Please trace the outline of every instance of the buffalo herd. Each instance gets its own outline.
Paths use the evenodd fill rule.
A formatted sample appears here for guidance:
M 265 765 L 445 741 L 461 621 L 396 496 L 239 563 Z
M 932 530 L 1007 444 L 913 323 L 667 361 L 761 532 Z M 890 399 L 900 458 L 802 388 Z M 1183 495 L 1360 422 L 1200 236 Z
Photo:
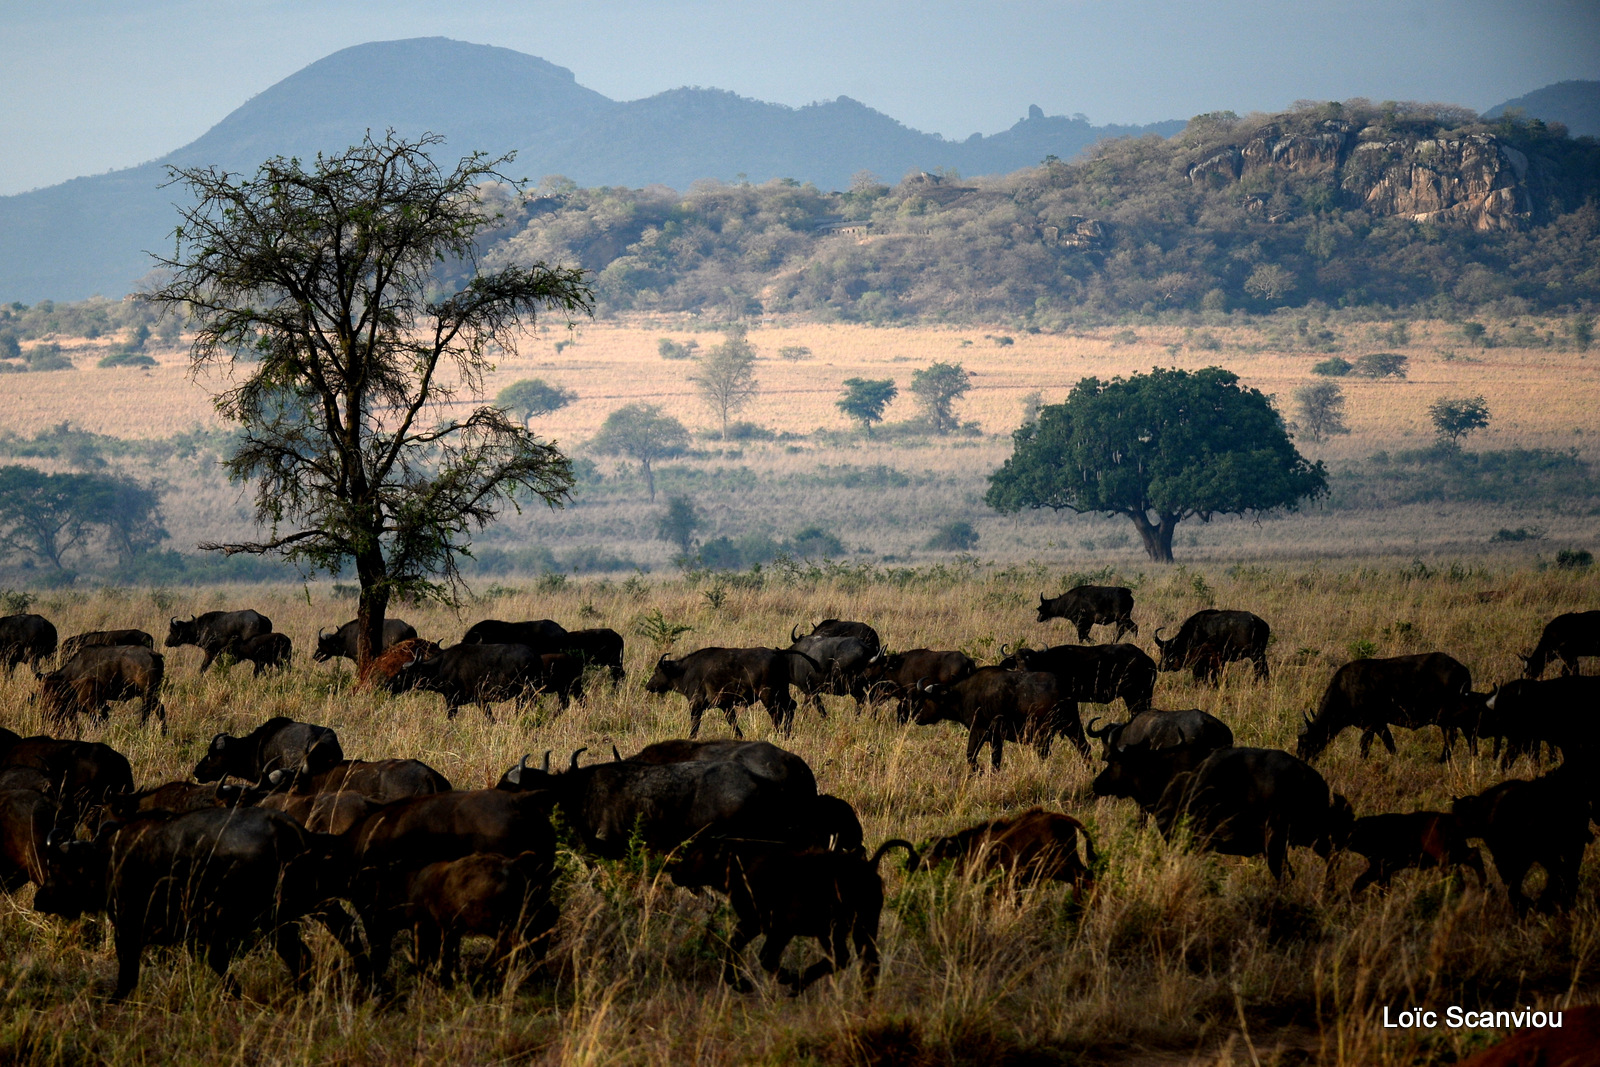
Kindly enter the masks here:
M 908 873 L 947 862 L 960 874 L 1012 886 L 1061 881 L 1086 903 L 1107 860 L 1073 816 L 1036 807 L 924 842 L 890 839 L 870 849 L 854 806 L 825 791 L 805 759 L 770 742 L 743 740 L 737 710 L 762 704 L 780 737 L 795 730 L 796 691 L 822 716 L 824 695 L 852 696 L 858 711 L 888 707 L 902 724 L 959 723 L 972 771 L 985 744 L 998 773 L 1006 741 L 1032 746 L 1043 759 L 1061 736 L 1087 761 L 1100 743 L 1095 796 L 1129 799 L 1166 839 L 1225 854 L 1263 857 L 1274 879 L 1288 877 L 1290 848 L 1365 856 L 1355 893 L 1409 868 L 1467 868 L 1483 883 L 1482 840 L 1517 912 L 1572 907 L 1600 780 L 1600 679 L 1578 673 L 1578 657 L 1600 655 L 1600 612 L 1566 614 L 1548 623 L 1519 680 L 1476 693 L 1468 667 L 1442 652 L 1354 661 L 1335 671 L 1315 712 L 1304 714 L 1296 753 L 1237 745 L 1232 727 L 1204 710 L 1153 708 L 1158 673 L 1189 670 L 1197 683 L 1217 685 L 1228 662 L 1247 661 L 1266 680 L 1270 626 L 1250 611 L 1201 610 L 1156 643 L 1156 659 L 1121 637 L 1137 633 L 1130 589 L 1084 586 L 1039 603 L 1038 620 L 1067 619 L 1081 642 L 1042 649 L 1004 647 L 991 667 L 958 650 L 890 650 L 870 624 L 829 618 L 783 647 L 709 647 L 656 660 L 645 691 L 686 698 L 690 736 L 584 763 L 582 748 L 556 766 L 524 756 L 490 788 L 462 789 L 414 758 L 349 759 L 334 729 L 277 716 L 244 735 L 216 734 L 189 779 L 137 788 L 128 759 L 106 745 L 79 739 L 81 720 L 104 721 L 110 702 L 135 699 L 165 727 L 164 658 L 143 630 L 105 630 L 58 640 L 54 625 L 36 614 L 0 617 L 0 664 L 32 666 L 45 721 L 70 729 L 74 738 L 22 737 L 0 727 L 0 889 L 35 884 L 34 910 L 64 918 L 103 913 L 115 934 L 117 999 L 134 990 L 145 945 L 188 944 L 225 980 L 238 952 L 267 937 L 299 987 L 309 979 L 310 953 L 299 932 L 308 919 L 325 926 L 368 988 L 385 996 L 395 937 L 410 931 L 421 969 L 451 982 L 464 935 L 491 937 L 490 969 L 501 969 L 517 952 L 536 960 L 560 913 L 555 881 L 558 826 L 581 855 L 612 860 L 653 853 L 676 886 L 725 895 L 737 922 L 721 965 L 727 983 L 746 990 L 741 950 L 761 936 L 760 966 L 793 993 L 857 960 L 868 991 L 878 968 L 883 859 L 901 849 Z M 452 647 L 424 641 L 408 623 L 390 619 L 359 678 L 366 689 L 440 693 L 450 717 L 464 704 L 522 703 L 546 691 L 566 706 L 597 676 L 623 682 L 623 637 L 609 629 L 568 630 L 551 620 L 478 622 Z M 1502 766 L 1560 756 L 1556 769 L 1456 798 L 1450 810 L 1357 814 L 1312 765 L 1344 729 L 1356 729 L 1363 759 L 1375 737 L 1393 754 L 1392 728 L 1439 728 L 1446 760 L 1459 737 L 1472 749 L 1491 737 Z M 198 646 L 202 673 L 221 655 L 265 669 L 288 665 L 293 645 L 263 614 L 246 610 L 172 619 L 164 647 Z M 358 657 L 357 623 L 318 633 L 314 661 Z M 822 957 L 800 971 L 782 967 L 784 948 L 796 938 L 816 941 Z M 698 740 L 705 709 L 723 712 L 734 738 Z M 1079 705 L 1120 703 L 1126 721 L 1083 721 Z M 1546 873 L 1536 902 L 1522 885 L 1534 865 Z M 1085 644 L 1095 625 L 1115 626 L 1113 643 Z M 1563 664 L 1560 678 L 1540 680 L 1551 660 Z

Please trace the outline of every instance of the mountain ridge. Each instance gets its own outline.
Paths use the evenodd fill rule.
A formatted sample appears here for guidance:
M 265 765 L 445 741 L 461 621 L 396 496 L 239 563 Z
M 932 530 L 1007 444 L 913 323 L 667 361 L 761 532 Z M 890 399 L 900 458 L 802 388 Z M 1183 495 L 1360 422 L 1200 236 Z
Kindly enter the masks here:
M 533 178 L 559 174 L 583 185 L 666 186 L 683 189 L 699 179 L 790 179 L 843 189 L 857 171 L 872 171 L 892 180 L 916 170 L 953 170 L 969 174 L 1006 173 L 1053 155 L 1068 159 L 1104 137 L 1177 133 L 1182 121 L 1136 126 L 1094 126 L 1081 117 L 1049 117 L 1037 107 L 1008 131 L 958 142 L 918 131 L 848 96 L 796 107 L 753 100 L 725 90 L 682 87 L 623 103 L 578 84 L 571 70 L 515 50 L 436 37 L 365 43 L 326 55 L 250 98 L 198 138 L 148 163 L 0 198 L 0 300 L 78 299 L 96 293 L 118 297 L 153 266 L 145 251 L 160 246 L 176 224 L 175 190 L 163 188 L 169 167 L 212 166 L 249 172 L 270 155 L 312 156 L 357 142 L 367 129 L 442 133 L 449 151 L 518 152 L 513 172 Z

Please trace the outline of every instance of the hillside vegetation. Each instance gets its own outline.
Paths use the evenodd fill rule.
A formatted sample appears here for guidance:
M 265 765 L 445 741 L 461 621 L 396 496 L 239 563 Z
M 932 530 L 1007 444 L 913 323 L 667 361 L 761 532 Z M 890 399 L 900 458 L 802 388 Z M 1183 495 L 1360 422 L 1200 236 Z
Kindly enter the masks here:
M 1353 102 L 1312 104 L 1278 115 L 1203 114 L 1170 140 L 1154 136 L 1104 141 L 1082 162 L 1053 161 L 999 178 L 969 181 L 952 172 L 914 174 L 893 186 L 861 174 L 846 193 L 786 180 L 752 184 L 697 183 L 686 195 L 664 188 L 589 188 L 551 180 L 526 202 L 508 203 L 505 237 L 491 255 L 496 261 L 577 263 L 595 272 L 606 311 L 691 311 L 719 318 L 772 315 L 873 323 L 1003 321 L 1046 330 L 1107 319 L 1329 306 L 1450 313 L 1594 310 L 1600 296 L 1600 144 L 1568 137 L 1563 127 L 1508 116 L 1489 123 L 1462 108 Z

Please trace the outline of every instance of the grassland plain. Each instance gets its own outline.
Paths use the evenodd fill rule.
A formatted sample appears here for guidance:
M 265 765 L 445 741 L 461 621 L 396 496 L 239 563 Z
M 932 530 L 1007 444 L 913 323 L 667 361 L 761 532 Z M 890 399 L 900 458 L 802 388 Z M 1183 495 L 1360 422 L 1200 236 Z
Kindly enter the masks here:
M 230 1000 L 207 969 L 181 950 L 150 950 L 141 986 L 127 1004 L 106 1003 L 114 961 L 97 922 L 62 923 L 31 912 L 29 889 L 0 900 L 0 1061 L 23 1064 L 292 1063 L 1046 1063 L 1403 1065 L 1454 1061 L 1495 1038 L 1487 1032 L 1389 1030 L 1380 1025 L 1383 1006 L 1563 1007 L 1594 1000 L 1600 955 L 1599 868 L 1587 862 L 1576 909 L 1517 921 L 1500 885 L 1438 872 L 1405 872 L 1390 890 L 1348 896 L 1360 859 L 1340 858 L 1329 890 L 1322 860 L 1295 849 L 1293 876 L 1279 888 L 1259 861 L 1195 854 L 1166 844 L 1126 801 L 1095 801 L 1088 786 L 1097 768 L 1063 745 L 1046 761 L 1013 747 L 1001 772 L 968 774 L 958 728 L 898 726 L 891 715 L 859 715 L 835 697 L 825 719 L 803 710 L 787 746 L 810 761 L 822 786 L 858 808 L 871 846 L 892 835 L 918 840 L 1037 803 L 1074 813 L 1090 827 L 1103 864 L 1093 899 L 1073 900 L 1061 886 L 998 894 L 940 871 L 909 876 L 885 862 L 884 973 L 876 998 L 864 1000 L 855 969 L 790 999 L 762 980 L 754 994 L 736 995 L 720 985 L 717 961 L 731 919 L 719 902 L 676 889 L 647 862 L 593 862 L 564 850 L 560 865 L 561 925 L 548 952 L 483 985 L 443 991 L 402 970 L 403 1007 L 382 1010 L 353 992 L 345 959 L 320 931 L 311 938 L 319 968 L 312 993 L 295 996 L 276 957 L 259 948 L 235 966 L 244 995 Z M 548 701 L 487 721 L 471 709 L 447 723 L 437 696 L 386 698 L 350 692 L 348 669 L 311 664 L 305 654 L 318 627 L 348 618 L 352 604 L 326 585 L 51 591 L 36 606 L 66 633 L 132 624 L 162 635 L 169 615 L 245 604 L 266 612 L 301 651 L 289 671 L 256 679 L 238 666 L 198 675 L 196 649 L 168 651 L 169 736 L 140 730 L 128 709 L 85 734 L 128 753 L 140 784 L 185 777 L 217 730 L 241 731 L 276 713 L 335 726 L 352 757 L 421 757 L 462 787 L 486 787 L 525 752 L 588 750 L 596 759 L 686 732 L 682 698 L 651 698 L 642 687 L 659 648 L 636 634 L 647 613 L 690 627 L 675 646 L 780 644 L 794 623 L 835 615 L 872 621 L 892 648 L 957 647 L 993 663 L 1003 642 L 1063 640 L 1060 623 L 1033 623 L 1033 595 L 1069 580 L 1057 563 L 997 569 L 930 567 L 895 579 L 796 567 L 760 579 L 576 580 L 496 590 L 457 613 L 433 604 L 397 610 L 426 636 L 452 641 L 477 617 L 549 617 L 628 633 L 628 681 L 616 688 L 600 685 L 562 714 Z M 1468 558 L 1438 569 L 1379 557 L 1359 563 L 1202 565 L 1133 572 L 1142 639 L 1204 605 L 1252 609 L 1274 626 L 1268 683 L 1235 665 L 1217 689 L 1195 687 L 1186 674 L 1161 675 L 1157 707 L 1202 707 L 1229 722 L 1241 744 L 1292 748 L 1299 720 L 1356 645 L 1380 656 L 1440 648 L 1470 665 L 1479 689 L 1516 675 L 1522 651 L 1553 614 L 1600 604 L 1600 574 Z M 1436 807 L 1502 779 L 1487 754 L 1437 764 L 1438 732 L 1398 732 L 1399 754 L 1358 758 L 1355 736 L 1341 736 L 1318 767 L 1361 814 Z M 25 734 L 41 729 L 29 677 L 0 681 L 0 723 Z M 776 739 L 764 715 L 744 713 L 746 736 Z
M 849 557 L 903 563 L 951 558 L 926 544 L 940 525 L 962 519 L 979 530 L 978 554 L 1001 562 L 1045 558 L 1129 566 L 1140 553 L 1126 521 L 1041 513 L 998 517 L 981 504 L 988 473 L 1004 462 L 1030 393 L 1058 402 L 1079 378 L 1134 373 L 1156 366 L 1225 366 L 1270 395 L 1292 419 L 1294 389 L 1317 379 L 1310 368 L 1334 351 L 1349 359 L 1374 351 L 1399 351 L 1410 360 L 1405 380 L 1343 378 L 1351 434 L 1299 446 L 1345 476 L 1333 498 L 1296 514 L 1187 523 L 1178 530 L 1177 550 L 1190 560 L 1349 558 L 1375 553 L 1438 556 L 1480 551 L 1500 527 L 1538 526 L 1546 540 L 1497 547 L 1507 561 L 1593 541 L 1593 492 L 1552 502 L 1550 495 L 1503 493 L 1497 502 L 1419 500 L 1380 509 L 1359 505 L 1349 488 L 1368 481 L 1371 456 L 1425 448 L 1433 441 L 1427 406 L 1441 397 L 1484 395 L 1493 414 L 1489 429 L 1469 439 L 1468 450 L 1549 449 L 1600 462 L 1600 361 L 1572 349 L 1512 346 L 1511 339 L 1565 334 L 1560 322 L 1489 323 L 1485 335 L 1503 342 L 1491 348 L 1469 346 L 1457 322 L 1411 322 L 1399 344 L 1391 323 L 1287 318 L 1208 327 L 1146 326 L 1068 334 L 1008 334 L 988 328 L 771 325 L 754 330 L 760 393 L 739 417 L 787 439 L 718 442 L 703 436 L 693 456 L 659 462 L 659 491 L 690 496 L 704 519 L 700 540 L 754 534 L 782 539 L 811 524 L 840 537 Z M 536 423 L 540 432 L 595 463 L 600 477 L 583 481 L 570 508 L 508 517 L 480 537 L 478 547 L 499 550 L 547 548 L 560 566 L 663 567 L 677 550 L 655 537 L 661 501 L 650 501 L 636 471 L 584 448 L 609 411 L 633 401 L 658 402 L 692 428 L 706 432 L 714 423 L 691 384 L 693 362 L 662 359 L 656 348 L 661 336 L 710 348 L 723 336 L 688 318 L 613 321 L 536 331 L 487 378 L 489 394 L 520 378 L 539 377 L 577 392 L 578 401 Z M 215 420 L 209 398 L 222 383 L 214 374 L 191 378 L 184 353 L 173 349 L 151 371 L 91 369 L 7 376 L 0 391 L 0 431 L 27 436 L 68 420 L 82 429 L 127 438 L 165 437 Z M 891 423 L 915 416 L 910 373 L 937 360 L 961 362 L 974 378 L 956 413 L 982 430 L 977 437 L 932 438 L 900 433 L 867 438 L 852 432 L 834 404 L 846 377 L 893 377 L 902 392 L 886 414 Z M 244 537 L 252 530 L 247 498 L 211 465 L 185 461 L 129 470 L 165 484 L 171 545 L 188 552 L 197 541 Z M 80 368 L 111 342 L 60 339 Z M 781 348 L 810 349 L 804 360 L 780 359 Z

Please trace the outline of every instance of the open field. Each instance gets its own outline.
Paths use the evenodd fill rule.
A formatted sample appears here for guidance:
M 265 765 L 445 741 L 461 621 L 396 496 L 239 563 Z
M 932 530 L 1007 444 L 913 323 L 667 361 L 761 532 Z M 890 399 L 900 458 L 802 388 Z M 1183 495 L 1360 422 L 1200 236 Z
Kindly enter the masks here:
M 1004 462 L 1027 393 L 1058 402 L 1083 375 L 1114 376 L 1161 365 L 1226 367 L 1273 396 L 1291 418 L 1293 390 L 1315 379 L 1310 367 L 1335 350 L 1347 358 L 1378 350 L 1400 351 L 1411 361 L 1406 380 L 1342 379 L 1352 434 L 1299 446 L 1346 476 L 1332 499 L 1296 514 L 1180 526 L 1177 553 L 1190 560 L 1305 559 L 1380 554 L 1431 557 L 1481 552 L 1498 529 L 1537 526 L 1546 541 L 1496 547 L 1509 561 L 1593 543 L 1592 495 L 1506 494 L 1498 502 L 1418 501 L 1380 509 L 1352 506 L 1349 488 L 1366 483 L 1370 456 L 1426 448 L 1433 439 L 1425 408 L 1437 398 L 1483 394 L 1493 414 L 1489 429 L 1468 439 L 1468 450 L 1549 449 L 1600 462 L 1600 361 L 1575 350 L 1466 346 L 1456 323 L 1410 323 L 1408 344 L 1393 345 L 1389 324 L 1329 321 L 1330 338 L 1273 320 L 1243 326 L 1110 328 L 1079 335 L 1017 334 L 1003 347 L 994 329 L 771 326 L 754 330 L 761 393 L 739 417 L 782 436 L 724 444 L 703 436 L 695 455 L 657 464 L 660 493 L 689 495 L 705 520 L 699 539 L 759 535 L 782 539 L 807 526 L 822 526 L 856 561 L 902 563 L 951 558 L 924 545 L 945 522 L 968 521 L 981 533 L 976 554 L 1004 562 L 1045 559 L 1083 567 L 1138 566 L 1141 554 L 1126 521 L 1053 514 L 995 515 L 981 504 L 988 473 Z M 651 502 L 636 471 L 583 449 L 607 414 L 626 402 L 653 401 L 701 432 L 714 425 L 689 380 L 694 363 L 660 358 L 657 339 L 697 340 L 702 352 L 722 337 L 685 319 L 601 324 L 537 331 L 488 378 L 490 394 L 519 378 L 539 377 L 577 392 L 578 402 L 539 421 L 539 431 L 597 465 L 598 478 L 581 481 L 571 507 L 507 517 L 480 537 L 477 546 L 512 553 L 511 569 L 528 569 L 520 550 L 548 550 L 562 569 L 666 567 L 676 550 L 655 537 L 661 501 Z M 7 376 L 0 398 L 0 431 L 27 436 L 69 419 L 75 427 L 126 438 L 164 437 L 214 419 L 209 400 L 220 379 L 191 379 L 182 352 L 170 351 L 154 371 L 86 370 Z M 853 376 L 894 377 L 902 393 L 886 414 L 891 423 L 914 417 L 910 373 L 939 360 L 961 362 L 973 375 L 973 388 L 956 412 L 981 427 L 980 436 L 951 438 L 853 434 L 834 405 L 842 380 Z M 166 517 L 174 548 L 187 553 L 197 541 L 250 535 L 249 499 L 222 481 L 214 466 L 185 462 L 127 469 L 167 485 Z M 80 342 L 74 360 L 87 367 L 104 342 Z M 807 346 L 810 358 L 791 362 L 776 355 L 783 346 Z
M 963 732 L 951 726 L 903 727 L 832 697 L 825 721 L 803 710 L 788 746 L 812 763 L 822 789 L 840 794 L 860 811 L 870 848 L 891 835 L 917 840 L 1040 803 L 1081 817 L 1105 860 L 1096 895 L 1082 908 L 1060 887 L 994 895 L 941 871 L 909 877 L 885 861 L 884 973 L 876 999 L 864 1001 L 854 969 L 791 1000 L 761 980 L 756 994 L 734 995 L 718 983 L 719 939 L 731 925 L 726 910 L 632 864 L 562 859 L 559 939 L 542 962 L 480 992 L 436 990 L 399 965 L 404 1007 L 382 1011 L 355 994 L 340 953 L 320 931 L 311 939 L 320 968 L 312 994 L 296 997 L 277 958 L 261 948 L 235 966 L 245 996 L 227 1001 L 212 974 L 183 951 L 149 951 L 139 991 L 123 1006 L 105 1002 L 114 964 L 93 923 L 59 923 L 29 910 L 30 889 L 0 900 L 0 1061 L 19 1063 L 764 1063 L 1412 1064 L 1454 1061 L 1493 1039 L 1489 1033 L 1388 1031 L 1379 1024 L 1383 1006 L 1564 1007 L 1595 1000 L 1600 951 L 1599 867 L 1586 863 L 1577 909 L 1516 921 L 1500 885 L 1434 872 L 1403 872 L 1391 890 L 1348 896 L 1360 859 L 1337 860 L 1335 889 L 1325 890 L 1323 861 L 1295 849 L 1293 875 L 1280 890 L 1259 860 L 1196 855 L 1165 844 L 1127 801 L 1095 801 L 1088 786 L 1097 768 L 1062 743 L 1047 761 L 1011 745 L 1000 773 L 967 774 Z M 833 614 L 874 622 L 891 648 L 958 647 L 989 663 L 1003 642 L 1064 640 L 1063 623 L 1033 623 L 1036 590 L 1062 582 L 1055 565 L 963 576 L 949 569 L 888 582 L 800 573 L 729 584 L 714 598 L 703 583 L 578 579 L 502 591 L 455 614 L 436 606 L 396 609 L 426 636 L 452 642 L 473 619 L 552 617 L 571 625 L 609 625 L 629 635 L 628 680 L 558 714 L 549 701 L 488 723 L 471 708 L 447 723 L 436 696 L 381 699 L 347 692 L 348 672 L 308 662 L 316 627 L 349 618 L 352 603 L 316 586 L 48 592 L 36 607 L 68 633 L 133 624 L 162 635 L 168 614 L 250 605 L 267 613 L 301 650 L 287 674 L 254 680 L 238 666 L 198 677 L 196 649 L 168 650 L 169 737 L 139 730 L 127 709 L 86 734 L 128 753 L 141 785 L 186 775 L 217 730 L 247 730 L 274 713 L 335 726 L 350 757 L 416 756 L 462 787 L 488 786 L 524 752 L 588 750 L 596 759 L 686 732 L 682 698 L 653 699 L 641 689 L 657 651 L 633 629 L 646 611 L 691 627 L 676 648 L 780 643 L 792 624 Z M 1440 648 L 1471 666 L 1479 690 L 1515 675 L 1541 624 L 1556 613 L 1600 606 L 1600 573 L 1525 569 L 1483 556 L 1435 573 L 1393 561 L 1167 569 L 1147 577 L 1135 592 L 1142 640 L 1201 606 L 1250 608 L 1274 626 L 1269 683 L 1235 665 L 1219 689 L 1196 688 L 1186 673 L 1161 675 L 1157 707 L 1202 707 L 1230 723 L 1240 744 L 1292 748 L 1299 720 L 1358 640 L 1382 656 Z M 1354 735 L 1340 736 L 1318 767 L 1360 814 L 1442 807 L 1503 777 L 1486 754 L 1437 764 L 1438 733 L 1397 731 L 1400 754 L 1358 759 Z M 0 686 L 0 724 L 27 734 L 41 727 L 22 672 Z M 741 715 L 747 737 L 774 737 L 760 711 Z M 790 965 L 815 957 L 805 945 L 790 948 Z M 724 737 L 727 727 L 708 716 L 705 734 Z

